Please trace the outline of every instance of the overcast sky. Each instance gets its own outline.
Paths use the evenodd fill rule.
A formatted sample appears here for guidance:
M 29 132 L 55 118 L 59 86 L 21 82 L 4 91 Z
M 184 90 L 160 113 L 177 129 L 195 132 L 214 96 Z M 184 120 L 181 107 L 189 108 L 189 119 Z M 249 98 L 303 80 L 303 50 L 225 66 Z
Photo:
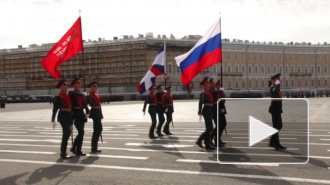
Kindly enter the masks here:
M 130 35 L 136 36 L 149 32 L 153 32 L 154 36 L 174 34 L 177 39 L 187 35 L 204 35 L 206 32 L 219 17 L 221 11 L 222 23 L 222 38 L 237 39 L 254 41 L 293 42 L 310 42 L 314 44 L 326 42 L 330 43 L 330 0 L 0 0 L 0 49 L 9 48 L 16 48 L 19 44 L 26 48 L 31 44 L 39 44 L 57 42 L 71 26 L 79 16 L 78 10 L 81 9 L 83 40 L 96 40 L 100 37 L 109 40 L 115 36 Z

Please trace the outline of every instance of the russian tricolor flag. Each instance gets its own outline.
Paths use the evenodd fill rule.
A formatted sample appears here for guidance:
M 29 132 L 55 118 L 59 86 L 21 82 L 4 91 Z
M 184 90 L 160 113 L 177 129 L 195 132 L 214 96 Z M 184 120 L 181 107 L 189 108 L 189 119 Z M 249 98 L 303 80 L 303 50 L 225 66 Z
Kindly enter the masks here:
M 220 20 L 218 20 L 207 32 L 196 44 L 190 51 L 182 55 L 175 57 L 176 63 L 181 69 L 181 80 L 186 86 L 198 73 L 211 66 L 222 61 L 221 33 L 220 24 Z
M 153 63 L 153 64 L 147 73 L 138 85 L 138 90 L 140 94 L 144 93 L 147 90 L 153 85 L 155 85 L 155 80 L 158 75 L 160 75 L 165 74 L 166 58 L 166 47 L 165 42 L 164 44 L 160 50 Z

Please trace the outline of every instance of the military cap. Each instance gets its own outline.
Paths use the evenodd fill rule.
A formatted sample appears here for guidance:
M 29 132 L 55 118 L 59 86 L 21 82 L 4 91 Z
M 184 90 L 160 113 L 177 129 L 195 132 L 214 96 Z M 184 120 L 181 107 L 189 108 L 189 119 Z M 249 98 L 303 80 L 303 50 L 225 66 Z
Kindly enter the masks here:
M 165 88 L 166 90 L 171 89 L 171 86 L 169 86 Z
M 88 83 L 88 87 L 90 87 L 95 84 L 97 85 L 97 82 L 96 81 L 92 81 L 89 85 Z
M 209 82 L 208 79 L 208 77 L 204 77 L 204 78 L 200 84 L 200 85 L 204 85 L 205 82 Z
M 221 84 L 220 78 L 219 81 L 218 79 L 215 83 L 216 85 Z
M 159 85 L 155 88 L 157 89 L 161 88 L 161 85 Z
M 61 79 L 56 86 L 56 88 L 60 88 L 61 85 L 65 84 L 69 85 L 68 84 L 66 79 Z
M 71 84 L 72 85 L 73 85 L 77 82 L 81 82 L 79 78 L 76 77 L 76 79 L 75 77 Z
M 275 75 L 270 78 L 273 79 L 277 77 L 281 76 L 281 73 L 277 73 L 279 74 L 275 74 Z
M 151 88 L 155 88 L 155 87 L 153 84 L 152 86 L 150 86 L 148 90 L 153 89 Z
M 213 78 L 210 78 L 209 82 L 212 83 L 214 83 Z

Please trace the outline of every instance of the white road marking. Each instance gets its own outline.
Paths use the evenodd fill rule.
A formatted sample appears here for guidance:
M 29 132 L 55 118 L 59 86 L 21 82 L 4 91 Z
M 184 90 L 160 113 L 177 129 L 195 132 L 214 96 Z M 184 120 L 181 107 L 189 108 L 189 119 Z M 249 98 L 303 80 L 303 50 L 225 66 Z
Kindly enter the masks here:
M 18 153 L 33 154 L 56 154 L 56 152 L 52 152 L 36 151 L 30 151 L 14 150 L 0 150 L 0 153 Z
M 8 139 L 0 138 L 0 141 L 13 141 L 28 142 L 44 142 L 57 143 L 61 143 L 61 139 L 46 139 L 42 140 L 30 139 Z M 84 143 L 92 143 L 89 141 L 84 141 Z M 108 142 L 104 142 L 102 143 L 106 143 Z
M 194 163 L 207 163 L 220 164 L 220 162 L 219 161 L 209 160 L 202 160 L 186 159 L 178 159 L 175 161 L 179 162 Z M 240 164 L 234 164 L 237 165 L 247 165 L 262 166 L 270 166 L 277 167 L 281 165 L 278 164 L 266 163 L 262 164 L 264 163 L 257 163 L 259 164 L 253 163 L 242 163 Z
M 117 170 L 122 170 L 150 172 L 164 173 L 175 174 L 198 175 L 214 176 L 225 177 L 244 178 L 253 179 L 279 180 L 279 181 L 302 182 L 307 183 L 330 184 L 330 180 L 312 179 L 294 177 L 272 176 L 260 175 L 238 174 L 229 173 L 207 172 L 194 171 L 184 170 L 162 169 L 153 168 L 131 167 L 120 166 L 104 165 L 87 164 L 69 163 L 60 162 L 46 161 L 21 160 L 9 159 L 0 159 L 0 162 L 18 163 L 35 164 L 49 165 L 70 166 L 74 166 L 90 168 L 112 169 Z
M 0 131 L 0 133 L 11 133 L 15 134 L 22 133 L 28 133 L 26 132 L 22 132 L 8 131 Z
M 112 155 L 107 155 L 91 154 L 86 154 L 86 156 L 96 157 L 111 158 L 127 159 L 131 159 L 142 160 L 146 160 L 150 157 L 142 157 L 132 156 L 128 156 Z
M 189 145 L 173 144 L 159 144 L 143 143 L 127 143 L 124 145 L 131 146 L 159 146 L 167 148 L 177 148 L 188 147 L 192 147 L 195 145 Z
M 295 140 L 298 138 L 282 138 L 282 137 L 279 139 L 284 140 Z M 247 139 L 250 137 L 231 137 L 235 139 L 235 138 L 240 139 Z

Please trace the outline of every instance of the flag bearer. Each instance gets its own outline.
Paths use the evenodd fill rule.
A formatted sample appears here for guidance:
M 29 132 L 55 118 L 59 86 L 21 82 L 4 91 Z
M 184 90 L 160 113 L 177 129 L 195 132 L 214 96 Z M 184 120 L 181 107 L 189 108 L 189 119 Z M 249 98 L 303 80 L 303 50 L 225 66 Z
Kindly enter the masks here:
M 165 124 L 163 132 L 167 135 L 173 135 L 170 131 L 169 129 L 171 121 L 172 123 L 173 121 L 172 115 L 174 111 L 173 98 L 171 94 L 171 86 L 169 86 L 164 89 L 166 89 L 165 100 L 165 104 L 166 124 Z
M 157 122 L 156 115 L 156 109 L 157 99 L 155 95 L 154 96 L 155 91 L 155 87 L 153 86 L 152 85 L 149 89 L 150 93 L 146 98 L 145 103 L 144 101 L 143 112 L 145 113 L 147 103 L 148 104 L 149 104 L 148 108 L 148 112 L 150 115 L 152 123 L 150 128 L 149 131 L 149 137 L 150 139 L 154 139 L 158 138 L 154 136 L 154 130 L 156 126 Z
M 164 93 L 161 85 L 158 85 L 156 89 L 157 89 L 156 96 L 157 100 L 157 104 L 156 109 L 158 116 L 158 120 L 159 122 L 157 128 L 157 133 L 158 137 L 165 136 L 161 133 L 162 125 L 164 124 L 165 120 L 164 114 L 165 110 L 164 103 L 165 97 L 165 93 Z

